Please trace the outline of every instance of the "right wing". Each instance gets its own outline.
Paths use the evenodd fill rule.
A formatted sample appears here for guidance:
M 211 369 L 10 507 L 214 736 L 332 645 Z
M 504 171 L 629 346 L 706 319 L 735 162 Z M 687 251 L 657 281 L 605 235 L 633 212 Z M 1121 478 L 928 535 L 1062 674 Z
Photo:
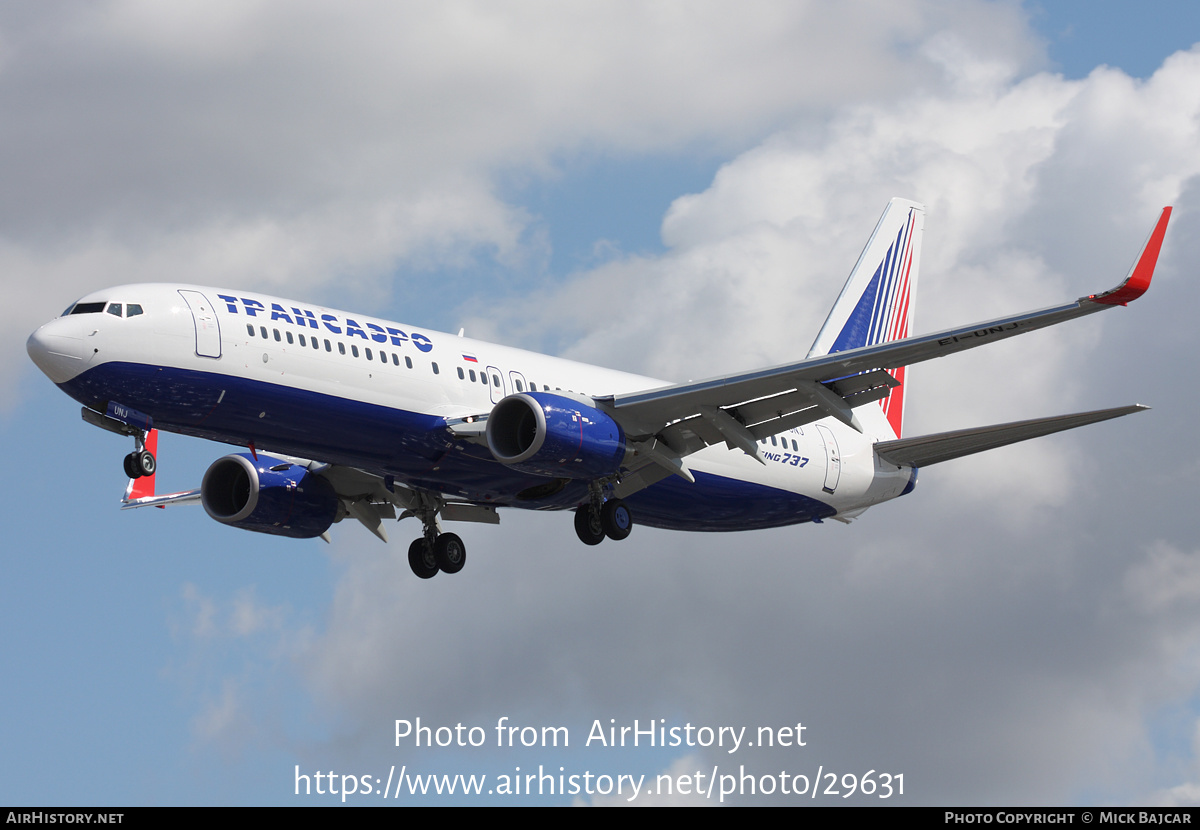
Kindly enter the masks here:
M 757 457 L 757 440 L 830 416 L 860 429 L 852 412 L 853 408 L 888 396 L 898 382 L 885 371 L 948 355 L 1085 316 L 1138 299 L 1149 287 L 1172 209 L 1165 207 L 1125 280 L 1118 287 L 1062 305 L 929 334 L 832 353 L 760 370 L 633 393 L 596 398 L 596 402 L 621 424 L 626 433 L 649 448 L 647 463 L 658 463 L 657 479 L 677 470 L 681 457 L 721 442 Z M 630 487 L 647 486 L 647 482 L 630 483 Z

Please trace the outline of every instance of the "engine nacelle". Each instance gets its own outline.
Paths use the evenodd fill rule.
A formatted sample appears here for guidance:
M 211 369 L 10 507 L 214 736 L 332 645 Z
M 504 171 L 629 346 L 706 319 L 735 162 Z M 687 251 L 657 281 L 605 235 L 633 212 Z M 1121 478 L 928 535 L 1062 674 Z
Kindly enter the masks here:
M 324 478 L 308 471 L 305 467 L 260 454 L 256 460 L 248 453 L 228 455 L 213 463 L 205 473 L 201 486 L 202 503 L 207 513 L 217 521 L 242 529 L 296 538 L 310 538 L 318 536 L 330 527 L 337 515 L 338 498 L 331 484 Z
M 626 446 L 623 430 L 614 420 L 602 411 L 567 397 L 541 392 L 511 394 L 496 405 L 487 419 L 486 435 L 489 448 L 497 460 L 517 470 L 542 475 L 575 479 L 595 479 L 617 472 L 625 454 Z

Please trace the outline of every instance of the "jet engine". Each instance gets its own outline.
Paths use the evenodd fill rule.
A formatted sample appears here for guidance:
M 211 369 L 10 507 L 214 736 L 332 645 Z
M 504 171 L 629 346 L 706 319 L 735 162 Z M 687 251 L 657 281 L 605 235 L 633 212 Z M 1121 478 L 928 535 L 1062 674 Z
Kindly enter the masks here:
M 329 528 L 336 517 L 339 503 L 332 485 L 324 478 L 299 465 L 260 454 L 257 459 L 246 453 L 225 456 L 213 463 L 205 473 L 201 486 L 201 499 L 205 510 L 214 520 L 242 529 L 295 538 L 310 538 L 318 536 Z
M 575 479 L 596 479 L 616 472 L 625 456 L 626 445 L 623 430 L 613 419 L 600 410 L 567 397 L 546 393 L 535 392 L 510 395 L 497 403 L 486 421 L 486 436 L 489 449 L 498 461 L 519 471 L 542 475 Z

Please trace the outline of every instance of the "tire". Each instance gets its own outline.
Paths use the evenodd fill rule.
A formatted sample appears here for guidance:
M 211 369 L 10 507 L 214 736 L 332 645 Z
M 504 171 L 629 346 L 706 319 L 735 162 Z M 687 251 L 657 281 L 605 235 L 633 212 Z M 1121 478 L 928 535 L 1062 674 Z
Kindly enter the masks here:
M 575 530 L 579 539 L 586 545 L 592 546 L 600 544 L 605 539 L 605 533 L 599 518 L 589 506 L 585 505 L 576 509 L 574 520 Z
M 409 565 L 414 575 L 422 579 L 429 579 L 437 575 L 439 568 L 431 550 L 423 537 L 415 540 L 411 543 L 408 554 Z
M 444 572 L 452 574 L 460 571 L 465 564 L 465 546 L 460 537 L 453 533 L 443 533 L 438 536 L 434 546 L 434 554 L 438 567 Z
M 601 523 L 604 533 L 610 538 L 616 541 L 623 540 L 629 536 L 633 525 L 631 513 L 622 500 L 614 498 L 604 503 L 601 513 Z
M 153 476 L 156 470 L 156 460 L 153 454 L 146 450 L 132 454 L 135 466 L 141 476 Z
M 134 479 L 140 478 L 142 474 L 138 468 L 135 458 L 136 453 L 130 453 L 124 457 L 123 462 L 124 471 L 127 477 Z

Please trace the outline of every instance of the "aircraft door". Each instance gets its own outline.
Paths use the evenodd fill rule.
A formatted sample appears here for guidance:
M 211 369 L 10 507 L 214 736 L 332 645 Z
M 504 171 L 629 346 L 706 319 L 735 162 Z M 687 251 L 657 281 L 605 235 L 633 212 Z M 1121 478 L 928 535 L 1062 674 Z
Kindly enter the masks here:
M 523 375 L 519 372 L 513 371 L 509 371 L 509 378 L 512 391 L 518 393 L 528 391 L 528 385 L 525 380 Z
M 816 428 L 822 440 L 825 450 L 827 465 L 826 475 L 823 490 L 828 493 L 833 494 L 840 479 L 840 469 L 841 465 L 840 454 L 835 436 L 831 430 L 823 425 L 817 424 Z
M 503 372 L 494 366 L 488 366 L 484 370 L 487 374 L 489 382 L 489 393 L 493 404 L 497 403 L 508 394 L 506 381 Z
M 195 352 L 199 356 L 221 358 L 221 344 L 219 324 L 213 306 L 203 294 L 197 291 L 180 289 L 179 292 L 189 307 L 194 321 L 196 340 Z

